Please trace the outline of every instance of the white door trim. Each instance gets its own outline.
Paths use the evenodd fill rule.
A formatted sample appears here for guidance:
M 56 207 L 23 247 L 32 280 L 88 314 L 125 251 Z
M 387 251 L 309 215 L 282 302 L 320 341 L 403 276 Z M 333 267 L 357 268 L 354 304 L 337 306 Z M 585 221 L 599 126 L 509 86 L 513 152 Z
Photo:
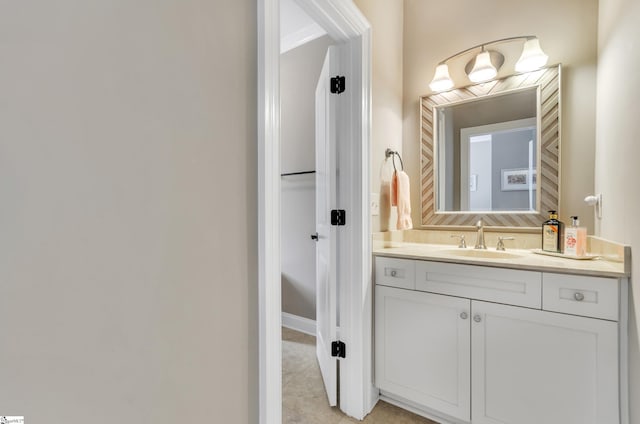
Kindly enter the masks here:
M 279 67 L 280 39 L 279 28 L 279 0 L 259 0 L 258 5 L 258 59 L 258 112 L 257 116 L 258 168 L 258 249 L 259 261 L 258 278 L 259 362 L 258 366 L 259 378 L 259 424 L 278 424 L 282 423 L 281 324 L 280 213 L 280 100 Z
M 340 178 L 348 183 L 339 189 L 340 208 L 347 210 L 347 225 L 341 230 L 340 253 L 342 259 L 339 273 L 340 289 L 340 323 L 341 338 L 347 345 L 347 358 L 341 360 L 340 376 L 341 386 L 349 389 L 341 391 L 341 410 L 360 420 L 372 409 L 378 399 L 378 393 L 373 386 L 371 356 L 372 312 L 371 256 L 369 202 L 370 133 L 371 121 L 371 36 L 368 22 L 352 2 L 341 0 L 296 0 L 327 32 L 335 41 L 349 45 L 349 57 L 345 57 L 348 68 L 347 91 L 350 101 L 349 116 L 345 127 L 340 162 Z M 280 424 L 282 420 L 281 360 L 280 215 L 280 165 L 279 6 L 280 0 L 258 0 L 258 172 L 259 308 L 259 423 L 264 424 Z

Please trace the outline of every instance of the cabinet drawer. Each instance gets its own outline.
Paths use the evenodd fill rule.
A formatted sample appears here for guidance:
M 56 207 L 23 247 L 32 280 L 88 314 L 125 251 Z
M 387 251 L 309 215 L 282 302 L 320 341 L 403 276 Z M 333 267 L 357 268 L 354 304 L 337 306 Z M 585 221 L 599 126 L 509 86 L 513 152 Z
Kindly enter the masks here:
M 406 289 L 415 289 L 415 261 L 411 260 L 381 257 L 375 257 L 375 280 L 377 284 Z
M 618 321 L 619 307 L 619 283 L 617 279 L 608 278 L 543 273 L 543 309 L 550 311 Z
M 542 278 L 540 272 L 515 270 L 476 266 L 422 261 L 416 263 L 416 286 L 417 290 L 476 299 L 540 309 L 542 304 L 541 297 L 541 285 Z

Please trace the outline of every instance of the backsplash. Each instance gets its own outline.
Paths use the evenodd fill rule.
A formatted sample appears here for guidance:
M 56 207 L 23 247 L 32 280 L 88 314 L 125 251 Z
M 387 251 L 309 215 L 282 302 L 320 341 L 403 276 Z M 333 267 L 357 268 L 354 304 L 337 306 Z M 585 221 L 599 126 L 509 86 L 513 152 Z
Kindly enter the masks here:
M 468 246 L 473 247 L 476 240 L 477 234 L 476 230 L 471 231 L 467 230 L 408 230 L 404 231 L 391 231 L 387 232 L 373 233 L 373 241 L 380 241 L 418 243 L 437 244 L 452 245 L 457 246 L 459 242 L 454 236 L 464 235 Z M 506 249 L 531 249 L 540 248 L 540 235 L 535 233 L 512 232 L 508 231 L 500 232 L 490 231 L 485 228 L 485 242 L 488 248 L 496 248 L 498 237 L 514 237 L 514 240 L 504 240 Z
M 372 233 L 372 239 L 375 247 L 391 247 L 393 243 L 414 243 L 435 244 L 457 246 L 459 242 L 454 236 L 464 235 L 468 246 L 472 248 L 475 243 L 477 235 L 477 231 L 459 230 L 407 230 L 405 231 L 393 231 Z M 626 272 L 630 273 L 631 253 L 630 246 L 593 236 L 587 236 L 587 251 L 592 254 L 601 256 L 602 260 L 624 263 Z M 539 233 L 490 231 L 485 230 L 485 243 L 489 249 L 495 249 L 499 237 L 514 237 L 514 240 L 504 240 L 506 249 L 520 249 L 524 250 L 539 249 L 541 245 L 541 238 Z

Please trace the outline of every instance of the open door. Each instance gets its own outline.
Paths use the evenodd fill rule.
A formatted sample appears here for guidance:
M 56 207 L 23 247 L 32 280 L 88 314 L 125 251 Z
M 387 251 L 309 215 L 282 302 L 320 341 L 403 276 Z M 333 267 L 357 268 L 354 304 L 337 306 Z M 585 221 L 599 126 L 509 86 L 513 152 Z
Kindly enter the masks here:
M 328 50 L 315 93 L 316 111 L 316 239 L 316 351 L 330 406 L 337 406 L 337 359 L 332 356 L 332 342 L 336 340 L 337 314 L 336 227 L 331 225 L 331 210 L 336 208 L 337 199 L 336 146 L 336 95 L 331 93 L 331 78 L 336 59 L 336 47 L 331 46 Z

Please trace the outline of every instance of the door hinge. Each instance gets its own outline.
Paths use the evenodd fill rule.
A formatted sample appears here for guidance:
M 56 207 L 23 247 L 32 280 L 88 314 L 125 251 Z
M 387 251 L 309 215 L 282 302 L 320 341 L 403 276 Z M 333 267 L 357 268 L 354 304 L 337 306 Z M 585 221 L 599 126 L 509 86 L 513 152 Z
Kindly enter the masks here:
M 333 341 L 331 344 L 331 356 L 334 357 L 345 358 L 346 356 L 346 346 L 344 342 L 338 341 Z
M 345 91 L 346 84 L 345 81 L 345 77 L 343 76 L 335 76 L 330 79 L 330 89 L 331 93 L 335 94 L 339 94 Z
M 336 210 L 331 210 L 331 225 L 336 226 L 344 226 L 346 222 L 346 212 L 347 211 L 338 209 Z

